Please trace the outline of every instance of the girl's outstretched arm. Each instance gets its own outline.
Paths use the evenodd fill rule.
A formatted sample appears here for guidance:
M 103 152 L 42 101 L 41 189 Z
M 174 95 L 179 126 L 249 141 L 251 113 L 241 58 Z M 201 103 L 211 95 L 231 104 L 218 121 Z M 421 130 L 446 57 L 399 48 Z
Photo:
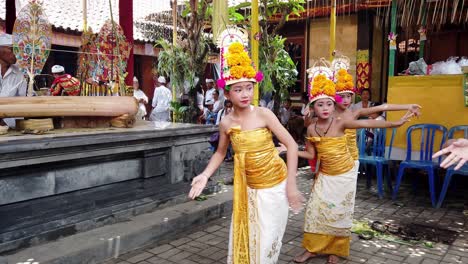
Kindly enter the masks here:
M 354 109 L 354 113 L 357 117 L 366 116 L 375 113 L 383 112 L 388 111 L 400 111 L 407 110 L 412 113 L 416 116 L 420 116 L 421 114 L 420 110 L 421 108 L 422 107 L 416 104 L 383 104 L 385 105 L 374 106 L 376 107 L 363 108 L 355 110 Z
M 409 112 L 407 112 L 400 120 L 396 121 L 374 120 L 360 120 L 346 119 L 343 121 L 343 125 L 345 129 L 349 129 L 370 128 L 386 128 L 399 127 L 405 123 L 410 121 L 410 118 L 414 116 L 414 114 Z
M 230 141 L 227 132 L 227 122 L 222 122 L 226 120 L 222 120 L 219 126 L 219 141 L 218 146 L 216 152 L 212 156 L 207 166 L 203 172 L 197 176 L 192 180 L 192 187 L 189 193 L 189 198 L 193 199 L 199 196 L 205 187 L 207 183 L 210 176 L 216 171 L 223 161 L 226 155 L 227 149 L 229 145 Z
M 298 212 L 302 207 L 303 198 L 301 194 L 298 190 L 296 182 L 297 167 L 298 161 L 298 148 L 297 144 L 292 137 L 288 132 L 281 124 L 276 116 L 270 110 L 263 108 L 258 108 L 264 121 L 267 125 L 267 126 L 278 139 L 281 143 L 285 145 L 288 150 L 287 155 L 287 193 L 288 199 L 290 206 L 294 212 Z

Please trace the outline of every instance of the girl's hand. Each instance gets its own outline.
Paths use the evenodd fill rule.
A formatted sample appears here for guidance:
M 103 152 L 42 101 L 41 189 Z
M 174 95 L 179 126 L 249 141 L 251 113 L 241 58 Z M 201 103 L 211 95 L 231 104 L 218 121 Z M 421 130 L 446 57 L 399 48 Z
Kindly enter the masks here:
M 304 198 L 301 192 L 300 193 L 296 186 L 293 187 L 287 187 L 287 196 L 289 204 L 290 207 L 293 212 L 293 213 L 297 214 L 302 210 L 303 206 Z
M 189 198 L 194 199 L 200 195 L 205 187 L 206 187 L 208 180 L 208 176 L 205 174 L 203 173 L 193 178 L 191 186 L 193 186 L 192 187 L 189 193 Z
M 414 113 L 411 113 L 409 110 L 399 121 L 395 122 L 397 128 L 398 127 L 399 127 L 408 122 L 412 120 L 411 119 L 414 115 Z
M 415 104 L 410 104 L 408 108 L 408 111 L 412 113 L 413 114 L 417 117 L 421 116 L 421 108 L 423 108 L 419 105 Z

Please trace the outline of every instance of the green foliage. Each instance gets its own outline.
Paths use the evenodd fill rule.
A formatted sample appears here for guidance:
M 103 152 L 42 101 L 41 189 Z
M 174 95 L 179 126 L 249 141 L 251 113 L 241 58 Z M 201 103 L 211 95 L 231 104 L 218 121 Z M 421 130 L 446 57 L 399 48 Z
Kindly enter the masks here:
M 264 75 L 264 81 L 260 83 L 261 90 L 266 92 L 273 91 L 278 91 L 283 94 L 287 93 L 287 89 L 296 83 L 298 73 L 296 69 L 296 66 L 284 48 L 284 43 L 286 39 L 279 36 L 266 36 L 265 44 L 260 46 L 260 68 Z
M 158 59 L 158 63 L 157 68 L 160 75 L 169 77 L 172 85 L 176 87 L 177 94 L 182 94 L 183 92 L 184 82 L 187 81 L 190 83 L 194 82 L 195 77 L 193 70 L 189 66 L 187 62 L 190 56 L 183 48 L 178 45 L 174 46 L 164 39 L 161 39 L 157 41 L 156 45 L 161 46 L 162 50 L 159 52 Z
M 174 113 L 175 119 L 174 121 L 179 122 L 183 122 L 185 121 L 184 118 L 188 108 L 187 106 L 182 106 L 180 102 L 176 101 L 171 101 L 170 104 L 170 110 Z

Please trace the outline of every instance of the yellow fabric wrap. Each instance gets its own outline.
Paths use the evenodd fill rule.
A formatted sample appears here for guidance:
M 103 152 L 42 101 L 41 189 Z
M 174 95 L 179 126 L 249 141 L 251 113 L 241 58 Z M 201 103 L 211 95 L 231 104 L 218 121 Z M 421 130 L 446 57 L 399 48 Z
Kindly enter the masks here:
M 331 176 L 335 175 L 339 175 L 347 172 L 353 168 L 354 162 L 349 152 L 348 147 L 347 136 L 342 136 L 340 137 L 308 137 L 307 139 L 314 143 L 320 162 L 320 166 L 319 170 L 323 173 Z
M 350 237 L 339 237 L 331 235 L 320 234 L 308 233 L 304 233 L 303 243 L 302 241 L 303 246 L 307 251 L 318 254 L 334 255 L 342 257 L 346 257 L 349 256 L 350 244 Z
M 348 147 L 348 149 L 354 161 L 359 159 L 359 152 L 357 146 L 357 130 L 355 129 L 346 129 L 345 131 L 345 135 L 347 139 Z
M 232 127 L 229 132 L 231 142 L 235 153 L 234 160 L 234 181 L 233 214 L 233 263 L 238 264 L 250 264 L 249 243 L 249 231 L 248 227 L 249 223 L 247 186 L 253 189 L 260 189 L 273 187 L 286 179 L 287 175 L 287 171 L 286 164 L 279 156 L 278 152 L 274 146 L 271 132 L 265 128 L 243 131 L 238 127 Z

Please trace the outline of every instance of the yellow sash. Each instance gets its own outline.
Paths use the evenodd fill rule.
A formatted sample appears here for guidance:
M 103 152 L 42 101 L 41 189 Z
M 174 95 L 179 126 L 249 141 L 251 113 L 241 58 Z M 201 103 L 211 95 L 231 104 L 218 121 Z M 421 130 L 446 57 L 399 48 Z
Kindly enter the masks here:
M 320 171 L 330 176 L 343 174 L 343 173 L 347 172 L 354 167 L 354 162 L 351 156 L 347 146 L 348 142 L 346 136 L 339 137 L 312 137 L 306 138 L 314 143 L 317 151 L 318 157 L 320 160 Z
M 233 264 L 250 264 L 249 246 L 248 209 L 248 201 L 247 186 L 254 189 L 270 188 L 282 182 L 287 176 L 287 170 L 284 161 L 279 157 L 278 152 L 274 146 L 271 132 L 265 128 L 243 131 L 238 127 L 232 127 L 229 132 L 231 142 L 235 153 L 234 160 L 234 186 L 233 209 Z
M 357 130 L 355 129 L 346 129 L 345 131 L 345 135 L 347 139 L 347 142 L 348 148 L 353 159 L 354 160 L 358 160 L 359 158 L 359 152 L 357 146 Z

